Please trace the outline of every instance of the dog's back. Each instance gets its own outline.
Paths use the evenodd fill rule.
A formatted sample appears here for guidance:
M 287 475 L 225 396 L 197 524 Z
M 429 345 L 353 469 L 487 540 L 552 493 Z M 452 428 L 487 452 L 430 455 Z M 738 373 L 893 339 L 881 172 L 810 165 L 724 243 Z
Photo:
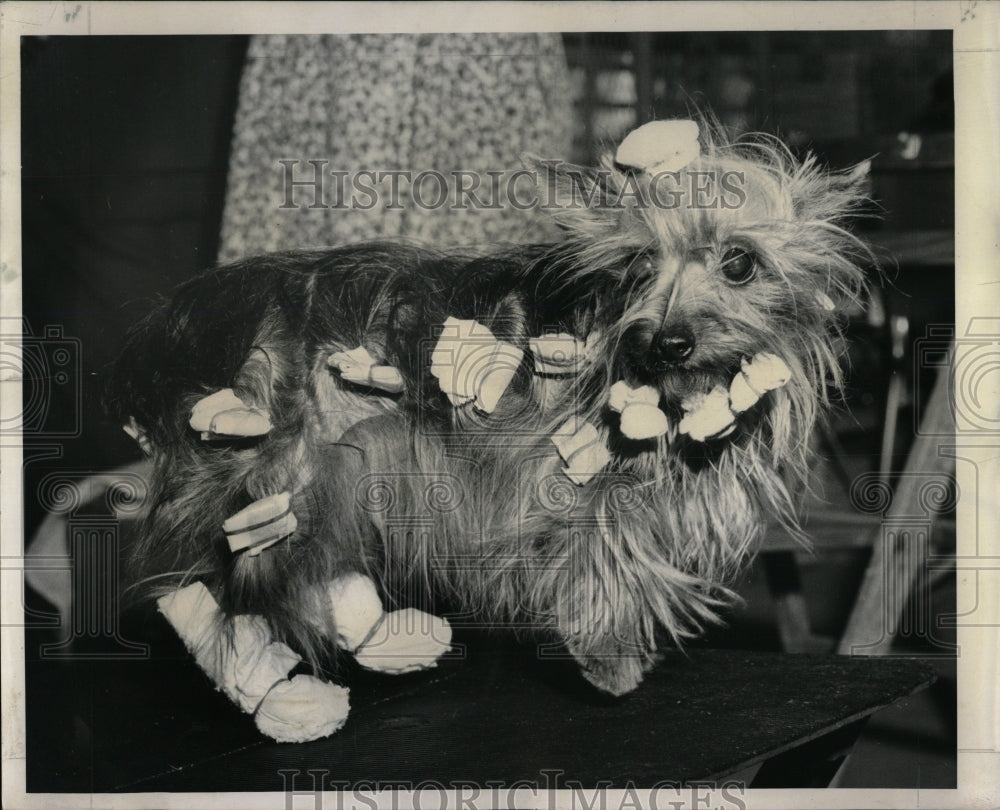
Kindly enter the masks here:
M 488 257 L 448 256 L 406 245 L 374 244 L 258 257 L 215 269 L 188 282 L 132 331 L 121 354 L 107 397 L 109 415 L 140 431 L 155 460 L 149 511 L 133 556 L 133 576 L 160 593 L 192 579 L 202 579 L 217 591 L 222 608 L 231 614 L 252 612 L 266 616 L 280 633 L 315 652 L 323 646 L 306 614 L 310 593 L 340 570 L 368 570 L 386 559 L 378 514 L 359 508 L 355 491 L 360 478 L 391 470 L 397 494 L 409 491 L 422 465 L 453 466 L 437 448 L 442 438 L 463 433 L 428 368 L 438 325 L 450 315 L 479 320 L 503 338 L 524 345 L 529 329 L 558 309 L 523 282 L 529 267 L 545 254 L 541 247 Z M 225 519 L 261 497 L 289 489 L 300 530 L 287 544 L 290 557 L 232 555 L 221 528 Z M 229 387 L 245 403 L 266 410 L 273 424 L 266 436 L 207 441 L 188 425 L 193 407 L 208 395 Z M 403 375 L 405 389 L 397 395 L 344 381 L 328 367 L 329 355 L 362 345 Z M 520 375 L 493 421 L 538 420 L 531 374 Z M 474 431 L 470 446 L 481 459 L 509 449 L 509 442 Z M 466 508 L 447 533 L 452 538 L 482 531 L 482 522 Z M 424 556 L 412 548 L 397 549 L 401 569 L 418 570 L 406 562 Z M 438 482 L 455 480 L 449 473 L 434 469 Z M 429 479 L 410 494 L 420 500 Z M 505 473 L 487 462 L 492 475 Z

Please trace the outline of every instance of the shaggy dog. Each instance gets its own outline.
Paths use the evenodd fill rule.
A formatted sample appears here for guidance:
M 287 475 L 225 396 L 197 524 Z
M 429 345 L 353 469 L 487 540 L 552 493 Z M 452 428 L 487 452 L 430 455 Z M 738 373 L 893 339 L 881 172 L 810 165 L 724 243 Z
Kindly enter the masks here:
M 635 688 L 654 659 L 658 626 L 678 644 L 715 619 L 732 595 L 725 585 L 748 560 L 767 519 L 795 527 L 793 493 L 806 477 L 811 430 L 839 383 L 839 311 L 862 292 L 861 245 L 841 226 L 861 200 L 862 171 L 828 174 L 811 157 L 800 162 L 775 140 L 757 137 L 731 143 L 693 122 L 657 122 L 634 132 L 598 170 L 536 162 L 564 237 L 556 243 L 467 257 L 404 244 L 367 244 L 248 258 L 190 281 L 134 331 L 122 355 L 108 404 L 155 460 L 149 509 L 134 557 L 143 578 L 166 592 L 199 581 L 219 604 L 218 639 L 234 617 L 254 616 L 265 636 L 306 655 L 321 673 L 338 645 L 357 652 L 372 636 L 346 644 L 345 596 L 330 583 L 373 582 L 380 598 L 395 606 L 428 607 L 428 593 L 487 622 L 528 626 L 562 643 L 594 685 L 617 696 Z

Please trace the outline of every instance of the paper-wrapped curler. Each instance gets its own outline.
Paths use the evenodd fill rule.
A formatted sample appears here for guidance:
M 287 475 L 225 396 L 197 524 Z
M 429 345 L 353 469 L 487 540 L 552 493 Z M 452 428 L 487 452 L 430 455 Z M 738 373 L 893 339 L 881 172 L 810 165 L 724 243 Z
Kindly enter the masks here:
M 681 404 L 686 413 L 678 425 L 679 433 L 686 434 L 697 441 L 721 438 L 730 434 L 735 428 L 735 415 L 729 407 L 729 393 L 721 386 L 716 386 L 708 394 L 698 394 L 685 398 Z
M 515 375 L 523 357 L 523 352 L 512 344 L 497 340 L 488 328 L 473 320 L 459 320 L 449 316 L 431 356 L 430 373 L 438 379 L 440 387 L 454 406 L 462 406 L 471 402 L 476 409 L 488 414 L 492 413 Z
M 735 376 L 730 386 L 729 397 L 731 410 L 737 413 L 742 413 L 754 405 L 768 391 L 784 386 L 790 379 L 791 373 L 786 363 L 776 355 L 768 353 L 759 353 L 750 361 L 744 359 L 741 364 L 741 372 Z
M 305 674 L 298 674 L 289 680 L 282 680 L 275 684 L 265 697 L 254 716 L 256 726 L 264 734 L 279 742 L 305 742 L 329 736 L 344 726 L 349 712 L 349 689 Z
M 254 502 L 225 521 L 222 527 L 226 535 L 230 550 L 234 552 L 246 549 L 248 554 L 255 556 L 265 549 L 294 533 L 297 528 L 297 520 L 291 509 L 289 492 L 283 492 Z
M 575 418 L 570 418 L 551 439 L 566 465 L 563 471 L 572 482 L 579 486 L 585 485 L 610 462 L 610 453 L 596 428 L 587 421 L 576 432 L 571 432 L 576 422 Z
M 435 666 L 440 656 L 450 648 L 452 635 L 451 624 L 444 618 L 412 608 L 406 608 L 384 614 L 383 619 L 373 629 L 372 633 L 355 652 L 355 660 L 367 669 L 394 674 L 401 674 Z
M 204 440 L 262 436 L 270 432 L 272 426 L 268 411 L 247 405 L 230 389 L 222 389 L 198 401 L 192 409 L 189 424 L 191 428 L 199 432 Z
M 699 125 L 693 120 L 671 120 L 667 121 L 652 121 L 634 130 L 626 136 L 616 151 L 615 162 L 622 166 L 639 170 L 653 175 L 665 172 L 676 172 L 686 167 L 700 156 Z
M 583 341 L 567 333 L 530 338 L 529 346 L 534 362 L 535 373 L 556 376 L 578 374 L 586 361 L 586 347 Z
M 373 582 L 370 578 L 359 573 L 348 573 L 330 582 L 326 589 L 337 631 L 337 644 L 343 649 L 352 652 L 364 642 L 373 627 L 381 620 L 384 613 L 383 605 Z
M 400 372 L 393 366 L 379 364 L 362 345 L 351 350 L 331 354 L 327 361 L 328 365 L 337 369 L 344 380 L 355 384 L 383 390 L 390 393 L 398 393 L 404 390 L 405 384 Z
M 284 678 L 302 659 L 283 643 L 272 640 L 264 619 L 258 616 L 242 615 L 233 618 L 231 645 L 221 632 L 221 612 L 215 600 L 203 583 L 197 582 L 159 598 L 157 607 L 171 624 L 199 665 L 220 689 L 247 713 L 254 712 L 263 698 L 276 682 Z
M 625 381 L 618 381 L 609 390 L 609 408 L 621 414 L 620 427 L 623 434 L 630 439 L 641 440 L 657 437 L 666 433 L 669 427 L 668 418 L 658 406 L 660 397 L 658 392 L 652 386 L 642 386 L 634 390 Z

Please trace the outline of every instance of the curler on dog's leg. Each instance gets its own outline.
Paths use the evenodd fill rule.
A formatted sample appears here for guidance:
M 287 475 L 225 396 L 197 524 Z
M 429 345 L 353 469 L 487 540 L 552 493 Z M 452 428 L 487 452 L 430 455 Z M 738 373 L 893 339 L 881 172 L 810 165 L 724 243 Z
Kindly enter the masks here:
M 158 607 L 212 682 L 246 713 L 253 714 L 258 730 L 279 742 L 303 742 L 328 736 L 343 726 L 349 712 L 348 689 L 301 673 L 290 680 L 287 675 L 302 659 L 284 644 L 273 640 L 262 617 L 245 615 L 235 616 L 231 635 L 224 632 L 221 611 L 208 589 L 200 581 L 159 598 Z
M 328 586 L 327 591 L 338 634 L 337 642 L 340 647 L 353 653 L 358 663 L 369 669 L 394 674 L 399 674 L 435 666 L 438 658 L 450 648 L 452 630 L 446 619 L 412 608 L 403 609 L 386 613 L 374 584 L 370 578 L 358 573 L 350 573 L 333 580 Z

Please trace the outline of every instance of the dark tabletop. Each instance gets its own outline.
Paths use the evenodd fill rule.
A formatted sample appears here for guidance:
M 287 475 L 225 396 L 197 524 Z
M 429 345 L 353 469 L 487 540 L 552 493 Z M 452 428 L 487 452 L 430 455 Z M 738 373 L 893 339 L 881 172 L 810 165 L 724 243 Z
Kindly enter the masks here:
M 28 790 L 33 792 L 282 791 L 290 773 L 317 770 L 326 787 L 381 782 L 529 782 L 550 788 L 553 771 L 562 785 L 650 786 L 662 780 L 687 781 L 723 777 L 854 722 L 933 681 L 933 669 L 916 660 L 900 658 L 872 659 L 704 649 L 667 653 L 638 690 L 620 700 L 603 697 L 582 680 L 569 660 L 539 654 L 538 644 L 468 630 L 457 633 L 458 650 L 435 669 L 403 676 L 377 675 L 350 668 L 341 676 L 351 685 L 351 713 L 344 728 L 332 737 L 304 744 L 277 744 L 259 735 L 252 721 L 213 689 L 177 641 L 164 632 L 147 659 L 108 661 L 51 661 L 28 657 Z

